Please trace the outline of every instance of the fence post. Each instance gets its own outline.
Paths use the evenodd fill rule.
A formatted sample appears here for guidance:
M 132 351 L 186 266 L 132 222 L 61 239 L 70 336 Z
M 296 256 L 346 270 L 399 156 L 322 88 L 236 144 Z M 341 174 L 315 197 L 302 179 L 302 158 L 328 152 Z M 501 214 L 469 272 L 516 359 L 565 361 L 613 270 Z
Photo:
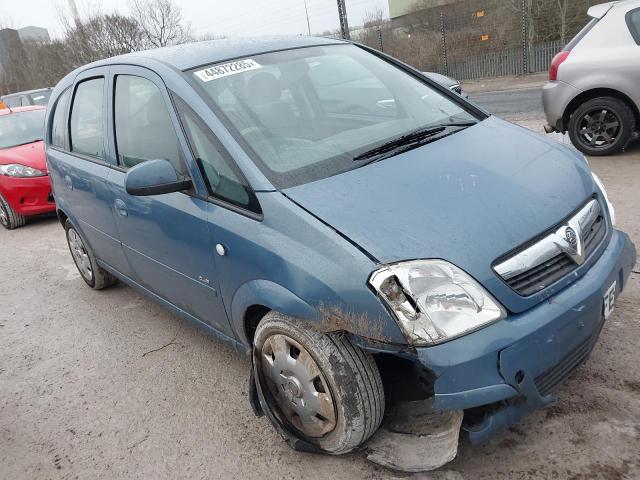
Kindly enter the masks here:
M 442 45 L 442 50 L 444 70 L 444 73 L 447 77 L 449 73 L 448 68 L 447 49 L 446 42 L 446 32 L 445 27 L 444 16 L 443 12 L 440 12 L 441 29 Z
M 384 51 L 383 46 L 383 41 L 382 30 L 380 26 L 377 27 L 378 41 L 379 45 L 379 49 L 382 53 Z
M 529 58 L 527 32 L 527 0 L 521 0 L 522 16 L 522 60 L 523 74 L 529 73 Z

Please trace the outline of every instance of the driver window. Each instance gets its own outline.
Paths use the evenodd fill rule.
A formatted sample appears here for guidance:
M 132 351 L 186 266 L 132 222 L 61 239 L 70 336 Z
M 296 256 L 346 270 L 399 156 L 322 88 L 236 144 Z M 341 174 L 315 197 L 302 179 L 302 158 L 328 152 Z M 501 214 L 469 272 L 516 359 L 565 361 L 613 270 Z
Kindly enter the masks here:
M 181 107 L 179 102 L 179 110 L 183 125 L 193 152 L 196 158 L 210 192 L 213 196 L 240 207 L 259 213 L 259 207 L 253 193 L 244 181 L 242 176 L 222 154 L 222 148 L 209 130 L 199 118 L 185 106 Z
M 179 142 L 161 92 L 157 86 L 151 81 L 141 77 L 126 75 L 116 76 L 114 107 L 116 147 L 119 165 L 127 169 L 147 160 L 162 159 L 168 160 L 179 173 L 186 173 L 181 159 Z

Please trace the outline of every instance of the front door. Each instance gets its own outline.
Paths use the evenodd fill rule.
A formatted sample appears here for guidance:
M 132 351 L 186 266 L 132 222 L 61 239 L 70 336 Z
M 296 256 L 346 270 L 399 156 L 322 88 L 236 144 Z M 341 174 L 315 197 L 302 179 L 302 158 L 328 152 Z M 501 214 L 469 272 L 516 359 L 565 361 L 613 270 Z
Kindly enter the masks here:
M 185 155 L 184 138 L 180 138 L 177 120 L 167 92 L 160 78 L 144 68 L 127 66 L 115 67 L 111 69 L 109 84 L 110 152 L 118 166 L 109 173 L 108 182 L 112 193 L 111 206 L 125 254 L 130 264 L 133 280 L 168 302 L 229 336 L 231 332 L 220 293 L 214 258 L 214 251 L 207 222 L 212 205 L 198 196 L 196 191 L 137 197 L 128 194 L 124 187 L 126 171 L 145 160 L 164 159 L 170 161 L 179 174 L 194 177 Z

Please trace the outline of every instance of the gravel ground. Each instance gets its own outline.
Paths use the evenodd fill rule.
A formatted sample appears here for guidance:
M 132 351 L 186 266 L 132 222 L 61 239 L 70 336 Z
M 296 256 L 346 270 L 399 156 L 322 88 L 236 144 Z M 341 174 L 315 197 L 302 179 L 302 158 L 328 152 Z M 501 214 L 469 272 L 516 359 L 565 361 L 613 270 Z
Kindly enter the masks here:
M 211 339 L 122 284 L 102 292 L 91 291 L 82 281 L 67 250 L 63 231 L 55 219 L 40 219 L 13 233 L 0 229 L 0 289 L 3 293 L 0 314 L 0 479 L 147 478 L 242 478 L 251 479 L 402 478 L 406 477 L 368 463 L 361 452 L 335 457 L 292 452 L 264 419 L 254 418 L 247 398 L 249 361 L 226 346 Z M 473 446 L 462 440 L 458 458 L 438 472 L 410 477 L 442 479 L 540 479 L 640 479 L 640 349 L 640 274 L 633 274 L 589 361 L 557 392 L 558 402 L 538 412 L 483 446 Z M 640 246 L 640 148 L 612 158 L 591 159 L 591 164 L 605 184 L 618 212 L 618 227 L 629 233 L 636 244 Z M 536 127 L 542 123 L 527 120 L 526 125 Z

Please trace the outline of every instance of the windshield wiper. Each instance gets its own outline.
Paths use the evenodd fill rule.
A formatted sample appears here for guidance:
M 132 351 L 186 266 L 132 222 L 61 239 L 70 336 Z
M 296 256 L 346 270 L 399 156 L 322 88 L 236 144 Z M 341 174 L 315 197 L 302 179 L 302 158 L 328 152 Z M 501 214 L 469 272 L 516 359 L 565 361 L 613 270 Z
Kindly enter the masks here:
M 437 127 L 422 128 L 403 135 L 384 143 L 353 158 L 354 161 L 359 161 L 386 154 L 394 151 L 401 147 L 412 145 L 439 133 L 444 131 L 446 127 L 444 126 L 435 126 Z
M 354 161 L 370 160 L 368 163 L 380 160 L 396 154 L 404 152 L 430 142 L 433 137 L 451 127 L 461 127 L 457 131 L 474 125 L 478 123 L 477 121 L 462 121 L 458 122 L 441 123 L 431 127 L 418 129 L 384 143 L 353 158 Z M 449 132 L 447 135 L 439 136 L 441 138 L 455 132 Z
M 43 141 L 43 139 L 41 138 L 36 138 L 38 139 L 34 139 L 17 144 L 10 147 L 9 148 L 25 145 L 41 141 Z

